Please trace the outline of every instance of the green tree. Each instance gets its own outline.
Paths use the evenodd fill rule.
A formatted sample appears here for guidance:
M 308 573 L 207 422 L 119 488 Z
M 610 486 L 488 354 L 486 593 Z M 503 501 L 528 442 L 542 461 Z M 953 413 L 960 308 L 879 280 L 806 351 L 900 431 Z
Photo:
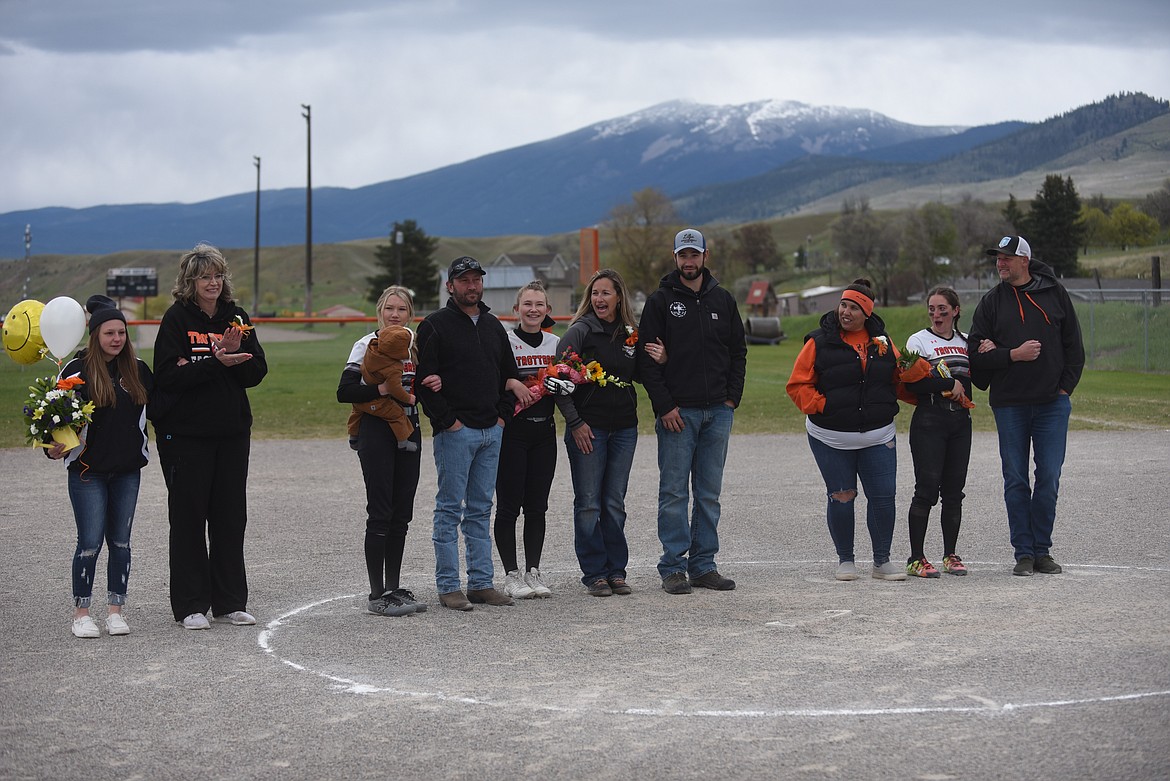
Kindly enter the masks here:
M 947 267 L 942 264 L 952 262 L 956 246 L 956 229 L 951 210 L 943 203 L 931 202 L 907 214 L 903 220 L 902 253 L 907 265 L 907 270 L 915 277 L 924 294 L 946 271 Z
M 1086 255 L 1090 246 L 1099 246 L 1112 243 L 1112 227 L 1110 217 L 1100 208 L 1093 206 L 1086 205 L 1082 207 L 1081 220 L 1084 227 L 1083 243 L 1083 249 Z
M 1083 243 L 1084 226 L 1080 219 L 1081 205 L 1072 178 L 1049 174 L 1031 204 L 1031 209 L 1022 228 L 1037 258 L 1049 264 L 1059 276 L 1075 276 L 1077 272 L 1077 261 L 1079 250 Z
M 732 245 L 730 256 L 750 274 L 780 270 L 784 264 L 784 258 L 777 248 L 771 227 L 764 223 L 751 223 L 740 227 L 732 232 Z
M 1008 202 L 1001 214 L 1017 235 L 1021 232 L 1026 219 L 1026 215 L 1022 210 L 1017 200 L 1014 195 L 1009 193 Z
M 1003 215 L 992 207 L 967 193 L 962 196 L 959 202 L 950 208 L 955 229 L 955 249 L 952 259 L 957 261 L 956 275 L 966 276 L 990 267 L 984 249 L 995 245 L 1002 236 L 1015 230 Z
M 673 267 L 673 238 L 679 227 L 678 218 L 672 203 L 666 194 L 656 188 L 646 188 L 633 194 L 631 202 L 620 204 L 614 207 L 606 224 L 616 256 L 612 265 L 621 275 L 631 291 L 642 291 L 648 295 L 658 288 L 661 277 Z
M 438 238 L 428 236 L 415 220 L 409 219 L 394 223 L 390 232 L 390 244 L 376 246 L 375 251 L 376 259 L 383 272 L 367 279 L 370 286 L 367 299 L 375 303 L 387 286 L 400 284 L 412 290 L 417 308 L 428 308 L 438 303 L 437 269 L 433 260 L 439 243 Z M 395 243 L 396 236 L 400 231 L 402 235 L 402 244 Z
M 1141 246 L 1153 243 L 1159 233 L 1159 224 L 1154 218 L 1136 209 L 1130 203 L 1121 203 L 1114 208 L 1110 220 L 1111 232 L 1114 240 L 1125 250 L 1132 246 Z
M 1159 190 L 1147 195 L 1141 207 L 1141 211 L 1157 220 L 1162 228 L 1170 227 L 1170 179 L 1166 179 Z
M 888 221 L 881 219 L 872 211 L 867 198 L 845 198 L 840 214 L 830 226 L 831 241 L 841 260 L 865 274 L 874 284 L 875 292 L 880 296 L 882 305 L 888 304 L 890 281 L 898 269 L 900 237 L 897 227 Z

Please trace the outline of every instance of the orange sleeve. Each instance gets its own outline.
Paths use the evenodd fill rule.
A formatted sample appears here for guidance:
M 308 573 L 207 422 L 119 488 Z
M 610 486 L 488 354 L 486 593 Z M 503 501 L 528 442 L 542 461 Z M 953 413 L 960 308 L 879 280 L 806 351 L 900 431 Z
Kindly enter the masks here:
M 787 393 L 799 409 L 806 414 L 816 414 L 824 411 L 825 397 L 816 388 L 817 377 L 814 368 L 816 353 L 815 340 L 809 339 L 804 345 L 796 360 L 792 371 L 786 386 Z

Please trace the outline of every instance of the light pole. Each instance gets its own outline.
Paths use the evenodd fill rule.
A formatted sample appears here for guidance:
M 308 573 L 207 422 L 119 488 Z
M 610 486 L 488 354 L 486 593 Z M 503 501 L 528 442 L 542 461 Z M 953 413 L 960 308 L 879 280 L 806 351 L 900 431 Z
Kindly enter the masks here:
M 312 188 L 311 165 L 311 105 L 301 104 L 304 111 L 302 115 L 306 120 L 307 134 L 307 174 L 306 197 L 306 279 L 305 302 L 305 317 L 312 317 Z
M 404 242 L 404 233 L 400 230 L 395 231 L 395 241 L 397 261 L 397 278 L 396 285 L 402 286 L 402 246 Z
M 259 309 L 259 264 L 260 242 L 260 215 L 261 193 L 261 157 L 253 155 L 256 172 L 255 222 L 254 247 L 254 274 L 252 316 L 257 316 Z

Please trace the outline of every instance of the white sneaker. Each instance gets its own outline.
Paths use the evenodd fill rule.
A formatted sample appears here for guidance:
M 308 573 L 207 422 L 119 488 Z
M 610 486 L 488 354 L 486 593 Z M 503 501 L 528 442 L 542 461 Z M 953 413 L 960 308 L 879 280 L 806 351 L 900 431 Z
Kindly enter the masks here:
M 105 621 L 108 634 L 112 636 L 120 636 L 129 635 L 130 631 L 127 623 L 124 619 L 121 613 L 109 613 Z
M 246 626 L 255 625 L 256 619 L 250 613 L 240 610 L 221 616 L 216 616 L 216 621 L 221 622 L 229 622 L 233 625 L 240 626 Z
M 903 581 L 907 579 L 907 574 L 904 566 L 900 566 L 891 561 L 889 561 L 879 566 L 874 566 L 871 574 L 874 579 L 893 581 Z
M 100 637 L 101 632 L 96 622 L 88 614 L 79 618 L 74 619 L 72 623 L 72 633 L 76 638 L 89 639 Z
M 210 624 L 205 615 L 200 613 L 194 613 L 185 617 L 182 622 L 183 627 L 190 630 L 203 630 L 210 629 Z
M 518 570 L 514 570 L 507 573 L 505 583 L 503 590 L 506 595 L 515 599 L 526 599 L 533 598 L 537 592 L 527 583 L 524 576 L 522 576 Z
M 852 561 L 839 562 L 835 576 L 836 580 L 841 581 L 851 581 L 857 579 L 858 575 L 856 564 Z
M 537 568 L 531 568 L 528 573 L 524 576 L 527 584 L 534 591 L 536 598 L 546 598 L 551 596 L 551 590 L 547 587 L 543 581 L 541 571 Z

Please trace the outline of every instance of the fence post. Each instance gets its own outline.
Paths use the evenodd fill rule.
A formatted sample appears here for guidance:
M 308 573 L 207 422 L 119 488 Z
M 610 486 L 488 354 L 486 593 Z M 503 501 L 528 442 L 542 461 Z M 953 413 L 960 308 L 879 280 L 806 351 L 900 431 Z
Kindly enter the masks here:
M 1161 302 L 1161 284 L 1160 261 L 1160 256 L 1151 256 L 1151 282 L 1154 289 L 1153 296 L 1153 306 L 1160 306 Z

